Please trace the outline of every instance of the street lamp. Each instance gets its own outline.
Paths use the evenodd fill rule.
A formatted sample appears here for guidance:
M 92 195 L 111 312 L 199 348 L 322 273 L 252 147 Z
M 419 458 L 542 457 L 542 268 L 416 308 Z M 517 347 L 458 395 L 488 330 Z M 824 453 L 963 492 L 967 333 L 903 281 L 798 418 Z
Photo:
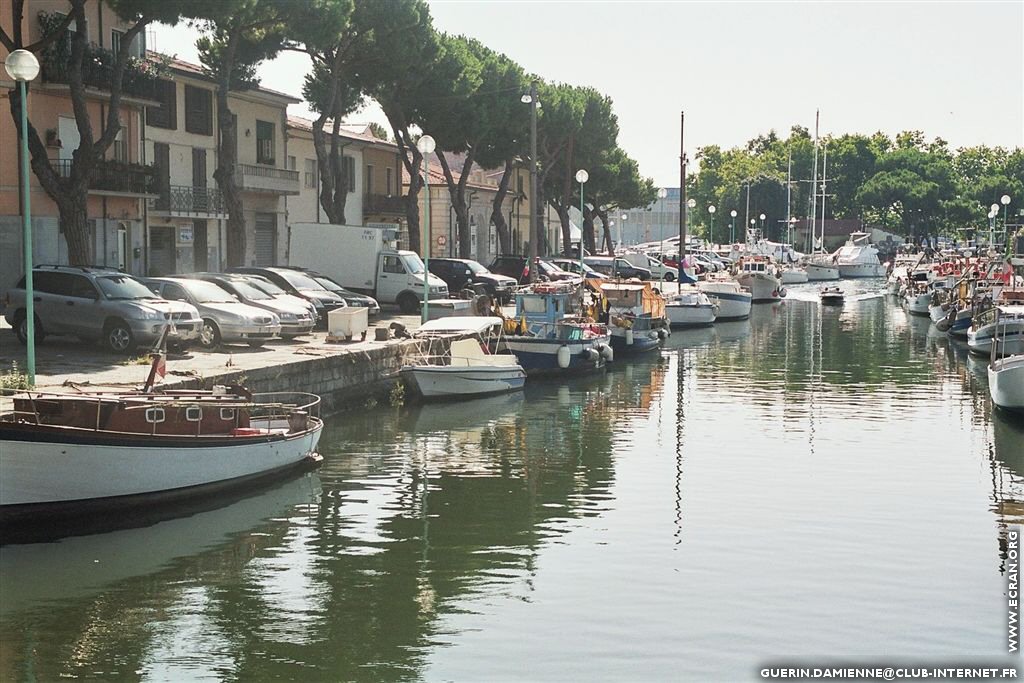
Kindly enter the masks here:
M 764 233 L 764 222 L 766 218 L 766 215 L 762 212 L 759 216 L 760 222 L 761 220 L 760 227 L 761 237 L 763 240 L 765 236 Z
M 735 243 L 735 220 L 737 216 L 737 212 L 735 209 L 730 211 L 731 220 L 730 229 L 730 243 Z
M 1001 196 L 1000 202 L 1003 206 L 1004 210 L 1004 239 L 1006 239 L 1007 229 L 1007 214 L 1008 206 L 1011 201 L 1011 197 L 1007 194 Z
M 622 232 L 622 224 L 626 222 L 628 218 L 628 214 L 623 213 L 620 218 L 621 221 L 619 226 L 618 235 L 618 243 L 615 248 L 621 247 L 623 241 Z M 614 257 L 614 249 L 612 254 Z
M 664 202 L 659 208 L 659 212 L 663 218 L 659 221 L 659 259 L 664 263 L 665 256 L 664 231 L 664 215 L 665 217 Z M 666 188 L 659 188 L 657 192 L 657 196 L 659 200 L 663 200 L 667 198 L 668 192 Z M 664 265 L 661 270 L 661 279 L 664 283 L 665 271 Z
M 538 211 L 542 208 L 537 205 L 537 110 L 539 105 L 538 96 L 538 81 L 532 80 L 529 93 L 522 96 L 521 101 L 530 105 L 531 114 L 530 119 L 530 212 L 530 236 L 528 254 L 528 262 L 529 282 L 534 283 L 537 279 L 537 269 L 534 263 L 538 254 L 537 243 L 540 231 Z
M 26 50 L 18 49 L 10 53 L 5 60 L 4 66 L 10 77 L 18 83 L 20 102 L 20 176 L 22 203 L 23 262 L 25 273 L 25 299 L 26 313 L 25 324 L 27 377 L 29 386 L 35 387 L 35 364 L 34 301 L 31 222 L 29 183 L 29 161 L 27 123 L 27 82 L 36 78 L 40 69 L 39 63 L 34 54 Z
M 431 211 L 430 206 L 429 173 L 429 155 L 433 153 L 436 147 L 436 143 L 433 137 L 429 135 L 422 135 L 416 143 L 424 161 L 424 171 L 423 175 L 425 191 L 425 224 L 422 250 L 424 259 L 424 298 L 421 316 L 421 323 L 426 323 L 428 319 L 429 299 L 429 258 L 431 233 L 430 226 Z
M 709 242 L 709 246 L 713 246 L 714 243 L 713 238 L 713 225 L 714 215 L 716 211 L 716 207 L 713 205 L 711 205 L 707 208 L 710 215 Z
M 990 207 L 989 217 L 990 219 L 990 247 L 995 247 L 995 224 L 997 216 L 998 216 L 999 204 L 993 203 Z
M 575 175 L 575 180 L 580 183 L 580 212 L 581 216 L 580 231 L 578 250 L 581 280 L 581 286 L 584 273 L 583 239 L 584 237 L 583 229 L 584 215 L 584 185 L 589 179 L 589 173 L 584 169 L 579 169 Z

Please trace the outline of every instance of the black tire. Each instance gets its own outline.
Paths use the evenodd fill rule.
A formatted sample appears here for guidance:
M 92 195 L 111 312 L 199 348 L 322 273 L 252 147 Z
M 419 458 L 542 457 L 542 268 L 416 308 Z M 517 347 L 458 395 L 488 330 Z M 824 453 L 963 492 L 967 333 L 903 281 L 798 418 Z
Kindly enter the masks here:
M 23 345 L 27 345 L 27 316 L 23 312 L 15 318 L 14 327 L 18 341 Z M 38 316 L 34 316 L 34 342 L 37 344 L 42 344 L 46 336 L 43 326 Z
M 124 321 L 116 320 L 107 324 L 104 329 L 103 344 L 109 350 L 115 353 L 126 355 L 135 351 L 137 346 L 132 330 Z
M 397 303 L 402 313 L 406 315 L 412 315 L 418 313 L 420 306 L 420 299 L 411 293 L 406 292 L 399 296 Z
M 675 276 L 672 272 L 667 272 L 665 275 L 665 281 L 670 282 L 674 281 L 675 280 Z
M 221 345 L 221 334 L 217 325 L 212 319 L 203 319 L 203 323 L 198 340 L 200 346 L 205 350 L 215 350 Z
M 249 347 L 255 349 L 261 348 L 265 343 L 266 340 L 259 339 L 261 340 L 250 340 L 247 342 Z

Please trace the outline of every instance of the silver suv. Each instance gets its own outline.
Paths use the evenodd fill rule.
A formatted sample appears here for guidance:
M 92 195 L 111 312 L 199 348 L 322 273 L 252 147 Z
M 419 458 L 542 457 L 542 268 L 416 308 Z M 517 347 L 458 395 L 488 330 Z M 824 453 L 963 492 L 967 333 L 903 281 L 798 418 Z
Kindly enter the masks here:
M 202 320 L 196 308 L 187 303 L 162 299 L 134 277 L 111 268 L 67 266 L 41 266 L 33 270 L 35 338 L 39 344 L 49 335 L 72 335 L 88 341 L 101 340 L 105 347 L 117 353 L 132 353 L 139 345 L 148 346 L 158 341 L 165 325 L 170 324 L 167 342 L 170 348 L 181 348 L 198 338 L 202 325 Z M 21 344 L 26 342 L 24 276 L 17 285 L 7 291 L 6 319 L 13 327 Z

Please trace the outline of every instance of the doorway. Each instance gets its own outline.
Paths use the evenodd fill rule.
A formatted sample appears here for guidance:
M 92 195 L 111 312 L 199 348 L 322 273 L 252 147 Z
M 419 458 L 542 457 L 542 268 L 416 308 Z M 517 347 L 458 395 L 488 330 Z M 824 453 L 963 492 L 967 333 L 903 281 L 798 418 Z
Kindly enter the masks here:
M 150 226 L 150 259 L 149 276 L 155 276 L 170 275 L 176 273 L 175 230 L 174 226 Z

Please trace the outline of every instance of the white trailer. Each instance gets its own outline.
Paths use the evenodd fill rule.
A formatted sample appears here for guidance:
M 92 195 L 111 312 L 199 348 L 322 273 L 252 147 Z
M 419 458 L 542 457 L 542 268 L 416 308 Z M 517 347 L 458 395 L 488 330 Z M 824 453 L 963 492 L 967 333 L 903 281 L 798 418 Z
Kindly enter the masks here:
M 290 231 L 289 264 L 312 269 L 332 278 L 347 288 L 373 296 L 381 303 L 397 303 L 404 313 L 413 314 L 420 310 L 426 286 L 430 299 L 448 298 L 448 289 L 444 281 L 426 272 L 423 262 L 415 252 L 397 249 L 397 231 L 391 228 L 370 227 L 315 223 L 292 223 Z

